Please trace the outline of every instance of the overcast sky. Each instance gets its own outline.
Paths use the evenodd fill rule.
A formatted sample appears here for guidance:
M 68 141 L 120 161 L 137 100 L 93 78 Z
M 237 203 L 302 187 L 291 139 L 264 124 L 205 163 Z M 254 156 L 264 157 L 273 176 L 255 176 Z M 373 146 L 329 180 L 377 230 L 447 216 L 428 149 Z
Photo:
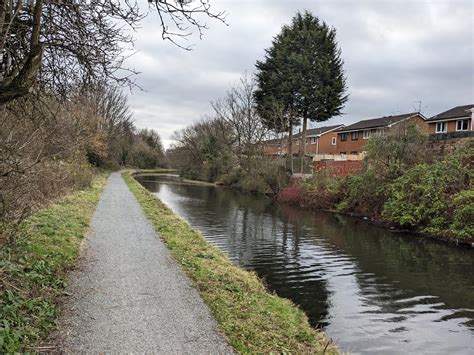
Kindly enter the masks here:
M 428 117 L 457 105 L 474 103 L 474 0 L 423 1 L 387 0 L 309 0 L 305 1 L 281 0 L 211 0 L 215 10 L 226 10 L 228 26 L 212 20 L 207 21 L 210 28 L 201 40 L 193 37 L 189 42 L 196 45 L 193 51 L 185 51 L 161 40 L 159 25 L 155 16 L 149 15 L 135 34 L 137 52 L 127 63 L 140 71 L 137 82 L 145 91 L 134 90 L 129 98 L 137 127 L 155 128 L 160 134 L 166 147 L 171 143 L 170 138 L 173 132 L 211 113 L 210 101 L 222 97 L 231 84 L 237 82 L 244 72 L 253 73 L 256 60 L 262 59 L 273 38 L 298 10 L 307 10 L 337 29 L 337 39 L 342 51 L 350 98 L 345 107 L 344 114 L 318 126 L 339 123 L 348 124 L 363 119 L 414 111 L 421 101 L 422 112 Z

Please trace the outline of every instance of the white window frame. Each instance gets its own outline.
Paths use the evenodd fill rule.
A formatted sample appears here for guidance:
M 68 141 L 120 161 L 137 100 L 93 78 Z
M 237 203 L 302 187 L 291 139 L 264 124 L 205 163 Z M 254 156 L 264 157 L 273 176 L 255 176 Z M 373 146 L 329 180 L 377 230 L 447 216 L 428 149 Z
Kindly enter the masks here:
M 436 122 L 435 134 L 436 133 L 447 133 L 448 123 L 444 121 L 439 121 L 441 122 Z M 444 130 L 439 130 L 439 125 L 442 125 L 443 129 Z
M 317 142 L 317 137 L 310 137 L 310 144 L 316 144 Z
M 332 137 L 331 142 L 332 145 L 336 145 L 337 143 L 337 137 Z
M 363 139 L 369 139 L 370 137 L 370 130 L 364 130 L 363 133 Z
M 457 120 L 456 123 L 456 131 L 468 131 L 469 129 L 469 119 L 463 119 L 461 120 Z M 461 126 L 461 129 L 459 129 L 459 123 L 463 123 L 466 122 L 466 127 L 464 130 Z

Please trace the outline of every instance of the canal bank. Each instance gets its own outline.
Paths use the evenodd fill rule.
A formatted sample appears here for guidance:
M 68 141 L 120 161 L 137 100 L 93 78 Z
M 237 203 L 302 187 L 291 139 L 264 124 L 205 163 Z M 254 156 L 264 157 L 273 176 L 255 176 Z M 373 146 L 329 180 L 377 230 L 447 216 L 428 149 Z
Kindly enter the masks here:
M 149 222 L 119 173 L 113 173 L 108 180 L 92 219 L 90 236 L 86 242 L 78 267 L 70 274 L 70 284 L 66 291 L 59 322 L 59 332 L 52 336 L 51 342 L 57 346 L 57 352 L 74 353 L 199 353 L 234 353 L 226 339 L 219 331 L 218 326 L 204 303 Z
M 474 323 L 474 286 L 472 276 L 474 257 L 472 250 L 454 247 L 422 238 L 392 232 L 361 219 L 329 213 L 309 211 L 277 203 L 270 199 L 243 193 L 231 188 L 197 186 L 151 176 L 137 179 L 177 214 L 201 231 L 207 240 L 224 252 L 234 264 L 257 273 L 264 281 L 269 289 L 299 305 L 308 316 L 312 325 L 322 329 L 336 341 L 341 350 L 356 353 L 391 353 L 410 352 L 417 353 L 434 352 L 463 354 L 472 347 Z
M 48 205 L 34 213 L 14 229 L 14 241 L 1 246 L 0 251 L 0 320 L 0 353 L 32 353 L 55 350 L 55 347 L 38 347 L 40 343 L 56 326 L 56 319 L 58 312 L 58 301 L 67 283 L 69 273 L 76 263 L 81 251 L 83 243 L 88 234 L 90 221 L 105 185 L 109 173 L 101 173 L 94 178 L 90 187 L 79 189 Z
M 232 264 L 223 253 L 206 241 L 203 236 L 182 219 L 176 215 L 159 200 L 142 187 L 128 172 L 122 176 L 142 207 L 145 213 L 170 250 L 172 255 L 181 265 L 206 303 L 233 347 L 239 352 L 248 353 L 288 352 L 303 353 L 337 353 L 334 345 L 325 335 L 310 326 L 306 314 L 289 301 L 269 292 L 257 276 Z M 204 186 L 192 185 L 198 187 Z

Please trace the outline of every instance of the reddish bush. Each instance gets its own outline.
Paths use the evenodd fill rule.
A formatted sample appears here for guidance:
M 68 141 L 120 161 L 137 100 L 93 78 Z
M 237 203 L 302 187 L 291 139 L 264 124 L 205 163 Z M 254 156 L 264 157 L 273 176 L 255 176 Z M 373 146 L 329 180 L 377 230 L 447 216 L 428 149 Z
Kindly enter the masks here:
M 296 182 L 293 182 L 292 184 L 284 188 L 279 192 L 278 197 L 278 201 L 285 203 L 297 205 L 302 205 L 304 198 L 304 191 L 302 187 Z

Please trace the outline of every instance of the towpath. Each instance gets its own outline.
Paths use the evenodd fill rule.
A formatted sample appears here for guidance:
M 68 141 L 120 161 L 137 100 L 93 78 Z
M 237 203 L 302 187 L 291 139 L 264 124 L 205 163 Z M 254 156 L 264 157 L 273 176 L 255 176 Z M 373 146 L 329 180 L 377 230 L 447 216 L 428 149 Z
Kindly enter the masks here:
M 59 344 L 61 352 L 115 352 L 191 353 L 233 353 L 232 349 L 217 329 L 217 325 L 209 310 L 156 233 L 133 195 L 129 190 L 119 173 L 113 173 L 108 181 L 92 220 L 92 233 L 86 244 L 79 266 L 72 274 L 70 285 L 67 291 L 70 295 L 65 302 L 61 314 L 59 331 L 54 337 Z

